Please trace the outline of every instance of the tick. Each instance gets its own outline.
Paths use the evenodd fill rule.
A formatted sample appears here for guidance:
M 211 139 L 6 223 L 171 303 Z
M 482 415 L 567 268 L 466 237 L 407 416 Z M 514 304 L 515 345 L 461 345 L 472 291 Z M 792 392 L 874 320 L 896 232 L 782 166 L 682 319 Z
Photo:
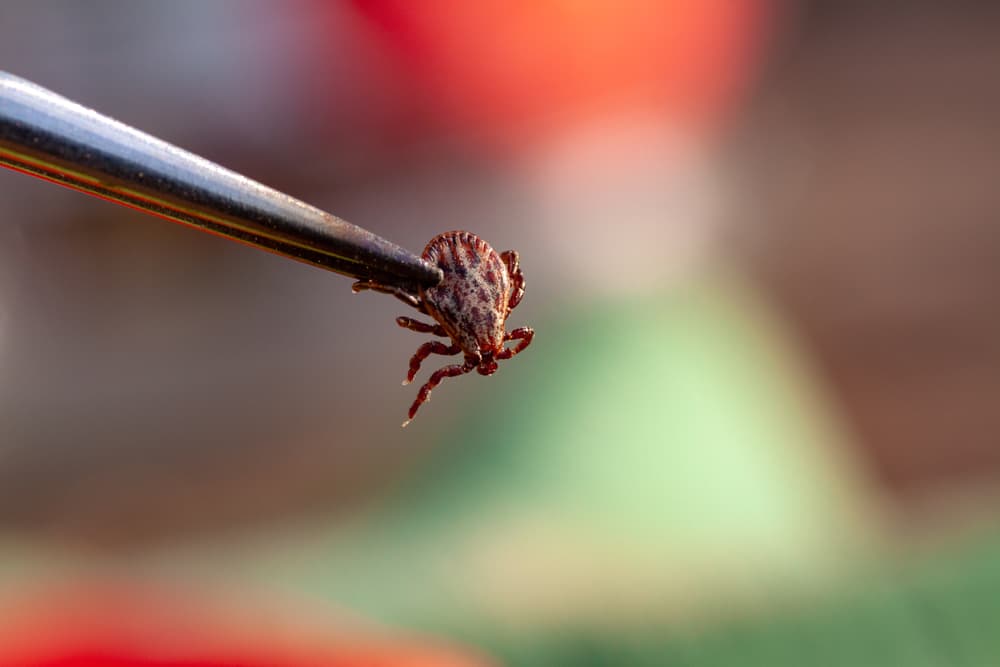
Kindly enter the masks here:
M 443 281 L 432 287 L 420 287 L 416 293 L 373 281 L 357 281 L 352 288 L 354 292 L 369 289 L 392 295 L 433 319 L 437 324 L 430 324 L 407 317 L 397 317 L 396 322 L 401 327 L 450 339 L 451 345 L 436 341 L 424 343 L 412 357 L 404 385 L 413 381 L 423 361 L 431 354 L 450 355 L 464 354 L 464 363 L 446 366 L 436 371 L 420 389 L 402 426 L 407 426 L 434 389 L 444 378 L 462 375 L 475 370 L 481 375 L 488 376 L 496 372 L 499 360 L 509 359 L 524 350 L 532 341 L 534 332 L 530 327 L 519 327 L 508 332 L 505 328 L 507 317 L 523 298 L 525 283 L 517 252 L 513 250 L 498 253 L 482 239 L 466 231 L 451 231 L 436 236 L 425 247 L 421 258 L 443 270 Z M 514 347 L 504 347 L 505 341 L 518 341 Z

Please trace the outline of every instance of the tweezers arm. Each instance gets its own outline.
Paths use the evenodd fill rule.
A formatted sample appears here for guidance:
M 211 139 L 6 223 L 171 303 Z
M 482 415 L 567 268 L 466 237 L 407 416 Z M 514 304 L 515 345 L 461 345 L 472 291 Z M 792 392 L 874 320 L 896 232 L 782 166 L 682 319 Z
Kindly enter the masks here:
M 21 78 L 0 71 L 0 165 L 209 232 L 359 279 L 368 279 L 412 289 L 418 284 L 433 285 L 441 280 L 440 270 L 408 251 L 364 229 L 98 113 Z

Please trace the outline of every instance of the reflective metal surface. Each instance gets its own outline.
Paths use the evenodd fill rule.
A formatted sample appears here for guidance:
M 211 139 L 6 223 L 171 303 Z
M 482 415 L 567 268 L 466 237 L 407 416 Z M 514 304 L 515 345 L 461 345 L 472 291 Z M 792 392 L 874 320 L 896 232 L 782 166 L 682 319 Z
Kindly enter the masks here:
M 431 285 L 441 280 L 440 270 L 424 262 L 420 257 L 364 229 L 109 118 L 21 78 L 0 71 L 0 165 L 168 219 L 352 277 L 375 280 L 412 289 L 418 284 Z

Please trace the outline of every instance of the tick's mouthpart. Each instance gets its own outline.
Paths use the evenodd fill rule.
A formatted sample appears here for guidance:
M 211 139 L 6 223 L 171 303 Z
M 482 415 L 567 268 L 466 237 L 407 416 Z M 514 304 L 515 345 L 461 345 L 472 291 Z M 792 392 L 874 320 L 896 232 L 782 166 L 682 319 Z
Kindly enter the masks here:
M 491 375 L 496 372 L 498 365 L 491 352 L 487 352 L 483 354 L 481 361 L 477 367 L 477 371 L 480 375 L 487 376 Z

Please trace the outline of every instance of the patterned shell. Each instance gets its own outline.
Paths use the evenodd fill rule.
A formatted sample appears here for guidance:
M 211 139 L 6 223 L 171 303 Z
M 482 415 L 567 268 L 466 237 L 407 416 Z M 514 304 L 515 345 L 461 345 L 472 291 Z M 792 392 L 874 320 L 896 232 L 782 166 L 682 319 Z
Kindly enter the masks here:
M 423 251 L 423 258 L 442 269 L 444 277 L 438 285 L 419 291 L 430 315 L 441 324 L 452 339 L 467 353 L 476 356 L 477 352 L 498 352 L 503 346 L 506 320 L 509 313 L 508 303 L 511 289 L 511 280 L 505 264 L 498 253 L 487 243 L 475 235 L 465 231 L 454 231 L 441 234 L 432 239 Z

